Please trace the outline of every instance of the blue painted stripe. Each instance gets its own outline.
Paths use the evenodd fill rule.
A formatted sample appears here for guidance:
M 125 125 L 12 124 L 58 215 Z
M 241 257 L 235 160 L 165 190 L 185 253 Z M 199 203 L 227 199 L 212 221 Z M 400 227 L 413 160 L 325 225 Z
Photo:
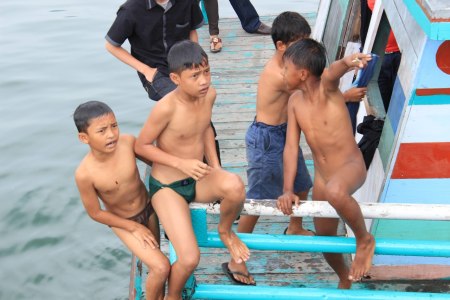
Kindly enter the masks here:
M 405 99 L 406 100 L 403 88 L 399 79 L 399 77 L 397 77 L 395 82 L 391 99 L 388 110 L 388 116 L 394 135 L 396 134 L 405 103 Z
M 450 40 L 450 22 L 431 22 L 426 15 L 416 0 L 403 0 L 408 9 L 411 14 L 418 23 L 422 29 L 427 35 L 430 39 L 437 40 Z
M 450 179 L 390 179 L 388 187 L 383 202 L 388 203 L 401 203 L 424 204 L 450 204 L 450 195 L 449 191 L 450 183 Z
M 434 258 L 428 257 L 406 256 L 397 256 L 385 255 L 381 256 L 376 254 L 373 259 L 373 264 L 376 265 L 416 265 L 420 264 L 437 265 L 445 265 L 450 266 L 450 257 L 432 257 Z
M 419 96 L 415 94 L 411 97 L 411 98 L 408 104 L 411 105 L 443 105 L 450 104 L 450 95 L 439 95 L 423 96 Z
M 408 121 L 405 127 L 405 130 L 401 142 L 404 143 L 425 143 L 446 142 L 450 142 L 450 105 L 416 105 L 411 107 L 408 117 Z

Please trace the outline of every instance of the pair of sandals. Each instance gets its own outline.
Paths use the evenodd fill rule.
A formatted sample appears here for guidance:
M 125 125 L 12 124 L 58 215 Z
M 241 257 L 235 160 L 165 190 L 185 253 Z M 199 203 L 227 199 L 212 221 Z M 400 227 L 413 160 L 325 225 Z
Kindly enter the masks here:
M 213 36 L 211 37 L 210 38 L 210 51 L 213 53 L 217 53 L 221 51 L 222 49 L 222 39 L 217 36 Z

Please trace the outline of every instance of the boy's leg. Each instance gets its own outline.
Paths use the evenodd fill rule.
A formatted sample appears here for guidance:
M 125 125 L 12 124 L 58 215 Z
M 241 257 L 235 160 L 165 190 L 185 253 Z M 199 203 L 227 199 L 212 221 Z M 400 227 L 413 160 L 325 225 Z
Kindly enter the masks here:
M 308 194 L 312 186 L 311 177 L 304 158 L 302 149 L 299 147 L 297 163 L 297 171 L 296 176 L 294 182 L 294 190 L 297 194 L 300 200 L 307 200 Z M 314 235 L 314 232 L 304 229 L 302 224 L 303 218 L 299 217 L 291 217 L 289 224 L 284 233 L 286 234 L 305 235 Z
M 131 252 L 135 255 L 146 265 L 149 270 L 145 285 L 146 289 L 146 300 L 163 300 L 165 284 L 170 272 L 170 263 L 166 256 L 158 249 L 152 249 L 148 245 L 145 249 L 132 234 L 124 229 L 112 227 L 113 232 L 118 236 Z
M 308 230 L 303 228 L 303 218 L 301 217 L 290 217 L 290 221 L 288 226 L 285 231 L 284 234 L 293 235 L 300 235 L 311 236 L 315 235 L 313 231 Z M 301 192 L 297 194 L 300 200 L 307 200 L 308 192 L 309 194 L 309 188 L 307 191 Z
M 238 272 L 244 274 L 248 274 L 248 276 L 244 276 L 237 274 L 233 274 L 233 276 L 236 280 L 247 284 L 251 284 L 255 283 L 253 276 L 249 272 L 245 262 L 237 263 L 235 260 L 231 259 L 227 267 L 233 272 Z M 259 217 L 260 216 L 255 216 L 241 215 L 239 221 L 237 231 L 239 233 L 252 233 Z
M 325 197 L 349 226 L 355 235 L 356 239 L 356 255 L 349 272 L 349 279 L 355 281 L 360 280 L 369 270 L 371 266 L 375 247 L 375 241 L 372 235 L 367 231 L 360 207 L 356 200 L 351 196 L 364 182 L 366 175 L 365 165 L 361 156 L 361 160 L 348 162 L 331 176 L 326 184 L 325 193 Z
M 197 244 L 196 238 L 193 231 L 189 207 L 185 200 L 178 194 L 170 188 L 163 188 L 153 195 L 152 200 L 152 204 L 158 216 L 165 231 L 169 237 L 177 255 L 177 261 L 172 265 L 169 280 L 169 285 L 166 299 L 181 299 L 182 291 L 187 280 L 199 263 L 200 257 L 200 253 Z
M 238 175 L 219 169 L 213 169 L 209 175 L 197 182 L 196 189 L 196 202 L 207 203 L 213 202 L 217 200 L 221 200 L 220 211 L 220 220 L 218 226 L 218 232 L 221 239 L 230 252 L 231 257 L 238 263 L 248 260 L 250 253 L 247 247 L 237 236 L 232 230 L 232 225 L 242 208 L 245 198 L 245 188 L 241 179 Z
M 337 274 L 339 278 L 338 288 L 345 289 L 350 289 L 352 282 L 348 278 L 349 270 L 347 265 L 342 254 L 336 253 L 322 253 L 327 262 Z M 336 236 L 339 219 L 333 218 L 314 218 L 314 221 L 316 233 L 317 236 Z M 313 194 L 312 196 L 313 200 L 325 200 L 325 184 L 323 180 L 316 171 L 313 190 Z

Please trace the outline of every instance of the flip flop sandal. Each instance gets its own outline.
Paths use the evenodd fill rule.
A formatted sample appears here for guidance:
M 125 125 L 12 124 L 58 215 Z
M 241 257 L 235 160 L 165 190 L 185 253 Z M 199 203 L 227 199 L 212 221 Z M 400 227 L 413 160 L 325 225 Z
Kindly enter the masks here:
M 210 51 L 213 53 L 217 53 L 221 51 L 222 49 L 222 42 L 221 38 L 217 37 L 214 37 L 210 38 Z M 220 43 L 220 46 L 217 45 Z
M 252 283 L 245 283 L 240 281 L 233 277 L 235 276 L 232 275 L 239 275 L 248 278 L 252 275 L 249 273 L 245 274 L 241 272 L 236 271 L 234 272 L 230 270 L 228 266 L 228 262 L 224 262 L 226 263 L 222 263 L 221 267 L 226 276 L 234 283 L 240 285 L 247 285 L 256 286 L 256 282 Z

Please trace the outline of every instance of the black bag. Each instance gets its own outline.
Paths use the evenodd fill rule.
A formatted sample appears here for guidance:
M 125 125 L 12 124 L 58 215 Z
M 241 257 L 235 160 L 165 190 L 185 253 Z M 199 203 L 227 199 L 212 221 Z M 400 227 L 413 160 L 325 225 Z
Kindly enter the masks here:
M 358 144 L 358 146 L 362 152 L 366 167 L 368 169 L 372 160 L 379 143 L 384 123 L 384 119 L 377 119 L 374 115 L 369 115 L 364 117 L 363 122 L 357 126 L 357 132 L 363 135 L 361 139 Z

